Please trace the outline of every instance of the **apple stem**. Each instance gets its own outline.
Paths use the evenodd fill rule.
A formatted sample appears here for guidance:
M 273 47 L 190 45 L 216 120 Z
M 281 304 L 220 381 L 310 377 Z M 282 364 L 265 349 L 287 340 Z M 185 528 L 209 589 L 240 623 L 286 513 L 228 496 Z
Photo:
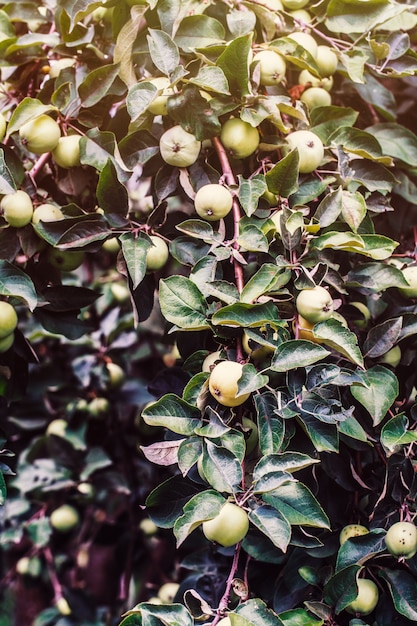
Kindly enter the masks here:
M 237 569 L 240 555 L 241 547 L 241 541 L 236 546 L 235 550 L 232 564 L 230 572 L 227 580 L 226 585 L 225 591 L 219 603 L 218 609 L 218 613 L 212 622 L 212 626 L 214 626 L 224 617 L 223 613 L 228 606 L 232 585 Z
M 50 153 L 48 152 L 41 155 L 33 166 L 29 171 L 28 173 L 31 179 L 35 179 L 38 174 L 43 168 L 49 159 L 50 155 Z
M 53 588 L 55 604 L 63 595 L 63 589 L 57 575 L 54 563 L 54 559 L 51 551 L 49 547 L 43 547 L 43 553 L 47 564 L 49 577 Z

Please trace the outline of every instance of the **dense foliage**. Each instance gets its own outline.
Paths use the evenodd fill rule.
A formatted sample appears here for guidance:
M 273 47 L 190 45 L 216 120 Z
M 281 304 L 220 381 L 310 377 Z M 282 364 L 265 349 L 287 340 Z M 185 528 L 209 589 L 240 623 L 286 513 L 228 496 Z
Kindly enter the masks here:
M 0 4 L 1 112 L 0 195 L 0 408 L 2 436 L 1 626 L 208 625 L 234 626 L 411 625 L 417 621 L 416 494 L 417 388 L 417 144 L 416 125 L 417 15 L 413 0 L 281 0 L 107 0 L 18 0 Z

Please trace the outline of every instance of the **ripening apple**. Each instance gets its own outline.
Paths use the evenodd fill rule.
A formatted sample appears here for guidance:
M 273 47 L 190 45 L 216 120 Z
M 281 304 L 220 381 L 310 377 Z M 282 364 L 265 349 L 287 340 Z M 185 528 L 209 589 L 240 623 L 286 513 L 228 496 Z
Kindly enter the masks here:
M 360 328 L 366 328 L 371 318 L 371 314 L 368 307 L 363 303 L 359 301 L 356 301 L 349 303 L 360 312 L 362 316 L 360 319 L 353 320 L 356 325 Z
M 298 295 L 296 299 L 296 307 L 299 314 L 307 321 L 314 324 L 330 318 L 333 312 L 333 300 L 329 292 L 323 287 L 318 285 L 313 288 L 303 289 Z
M 163 604 L 171 604 L 174 600 L 179 588 L 179 584 L 175 582 L 167 582 L 160 587 L 158 591 L 158 597 Z
M 231 621 L 229 617 L 227 616 L 223 618 L 217 623 L 217 626 L 231 626 Z
M 153 245 L 147 250 L 146 257 L 146 271 L 151 272 L 156 271 L 162 268 L 166 263 L 169 257 L 169 251 L 168 246 L 164 240 L 160 237 L 155 235 L 151 235 L 150 238 Z
M 16 572 L 23 576 L 27 576 L 35 578 L 41 575 L 42 569 L 42 564 L 40 559 L 36 556 L 29 557 L 25 556 L 20 558 L 16 564 Z
M 417 527 L 411 522 L 402 521 L 394 524 L 387 531 L 385 538 L 385 544 L 387 549 L 392 555 L 400 558 L 401 559 L 411 559 L 417 552 Z
M 52 247 L 47 250 L 46 257 L 49 263 L 54 267 L 62 271 L 72 271 L 78 268 L 82 263 L 84 259 L 84 251 L 79 251 L 61 250 L 57 248 L 52 248 Z
M 202 218 L 208 221 L 216 221 L 227 216 L 233 207 L 233 196 L 227 188 L 220 184 L 206 184 L 197 191 L 194 201 L 195 212 Z
M 56 607 L 60 614 L 64 616 L 69 616 L 72 612 L 71 607 L 70 607 L 68 602 L 65 597 L 62 596 L 57 599 L 56 603 Z
M 238 382 L 242 375 L 243 369 L 243 365 L 233 361 L 226 360 L 219 363 L 212 369 L 209 379 L 209 390 L 212 396 L 221 404 L 225 406 L 232 407 L 238 406 L 242 404 L 250 397 L 250 393 L 245 393 L 237 396 L 238 388 Z
M 87 411 L 90 416 L 95 419 L 102 419 L 107 416 L 110 410 L 110 404 L 107 398 L 101 397 L 94 397 L 88 404 L 86 408 Z
M 125 372 L 118 364 L 113 362 L 106 363 L 106 369 L 109 377 L 108 384 L 108 388 L 113 390 L 118 389 L 124 384 L 125 380 Z
M 299 314 L 297 317 L 297 322 L 294 320 L 292 324 L 294 335 L 296 335 L 298 339 L 303 340 L 307 340 L 319 344 L 323 343 L 321 339 L 316 338 L 314 335 L 313 330 L 315 323 L 310 323 Z
M 263 50 L 254 55 L 253 62 L 258 62 L 260 67 L 260 85 L 267 86 L 273 86 L 281 83 L 285 77 L 286 71 L 286 62 L 282 56 L 272 50 Z
M 13 346 L 15 338 L 14 333 L 15 332 L 13 332 L 8 335 L 0 340 L 0 354 L 2 354 L 6 352 Z
M 309 52 L 312 57 L 315 58 L 317 51 L 317 45 L 316 41 L 313 36 L 307 33 L 300 31 L 295 31 L 286 36 L 294 41 L 308 52 Z
M 413 298 L 417 298 L 417 265 L 409 265 L 401 270 L 405 279 L 409 285 L 409 287 L 399 287 L 400 292 L 406 297 Z
M 320 164 L 324 156 L 324 147 L 322 141 L 316 134 L 311 131 L 305 130 L 299 130 L 291 133 L 287 136 L 286 140 L 290 150 L 298 149 L 299 157 L 299 172 L 304 174 L 313 172 Z
M 246 454 L 249 455 L 257 447 L 259 439 L 259 434 L 257 424 L 253 420 L 248 417 L 242 417 L 242 425 L 245 430 L 245 436 Z
M 232 502 L 226 502 L 221 509 L 218 515 L 212 519 L 203 522 L 202 527 L 203 533 L 208 540 L 216 542 L 225 547 L 230 547 L 243 540 L 249 529 L 249 521 L 248 516 L 245 510 Z
M 32 222 L 36 226 L 40 221 L 47 222 L 61 221 L 66 218 L 59 207 L 53 204 L 49 203 L 45 203 L 38 206 L 33 213 Z
M 174 94 L 174 90 L 172 89 L 170 80 L 166 76 L 161 76 L 146 80 L 155 86 L 158 90 L 158 94 L 152 102 L 148 107 L 148 111 L 154 115 L 160 115 L 164 116 L 167 115 L 168 111 L 167 107 L 168 97 Z
M 112 237 L 106 240 L 105 240 L 102 246 L 102 250 L 110 254 L 117 254 L 120 250 L 120 246 L 119 241 L 117 237 Z
M 3 114 L 1 112 L 0 114 L 0 142 L 3 142 L 6 132 L 7 124 L 6 120 Z
M 195 136 L 183 129 L 180 125 L 176 125 L 164 132 L 160 139 L 159 147 L 162 159 L 168 164 L 179 167 L 187 167 L 193 164 L 197 161 L 201 147 L 201 142 L 197 140 Z
M 318 45 L 316 54 L 315 58 L 318 68 L 320 76 L 324 77 L 328 77 L 334 74 L 336 71 L 338 63 L 338 58 L 336 54 L 331 47 L 324 45 Z
M 59 125 L 53 118 L 46 114 L 42 114 L 36 118 L 25 123 L 19 130 L 19 135 L 23 143 L 31 153 L 40 154 L 52 151 L 58 143 L 61 133 Z
M 34 210 L 31 198 L 24 190 L 17 190 L 16 192 L 4 195 L 0 204 L 0 208 L 3 212 L 4 219 L 8 222 L 9 225 L 16 228 L 20 228 L 25 226 L 31 222 Z
M 340 533 L 339 538 L 340 545 L 342 545 L 349 539 L 353 537 L 361 536 L 369 533 L 369 530 L 365 526 L 358 524 L 350 524 L 341 529 Z
M 221 351 L 219 350 L 209 354 L 204 360 L 202 364 L 202 372 L 206 372 L 210 373 L 212 369 L 217 361 L 221 360 L 221 355 L 220 357 Z
M 379 362 L 385 364 L 389 365 L 393 367 L 397 367 L 400 363 L 402 354 L 400 346 L 396 345 L 378 358 Z
M 67 169 L 81 165 L 80 156 L 80 144 L 81 136 L 77 134 L 69 135 L 60 137 L 56 146 L 52 151 L 52 156 L 56 164 L 62 168 Z
M 13 306 L 9 303 L 5 301 L 0 301 L 0 339 L 3 339 L 11 335 L 14 331 L 16 327 L 18 322 L 18 318 L 15 310 Z
M 346 607 L 346 611 L 352 614 L 357 614 L 362 616 L 369 615 L 375 608 L 378 602 L 379 594 L 377 585 L 371 580 L 363 578 L 359 578 L 357 581 L 358 589 L 358 594 L 355 600 L 354 600 Z
M 301 85 L 309 85 L 312 87 L 320 87 L 330 92 L 334 84 L 334 80 L 332 76 L 318 78 L 306 69 L 303 69 L 300 73 L 298 77 L 298 83 Z
M 78 524 L 80 519 L 78 511 L 72 506 L 67 504 L 64 504 L 53 510 L 50 516 L 50 522 L 52 527 L 59 532 L 64 533 L 68 532 L 74 529 Z
M 321 87 L 312 87 L 304 90 L 299 99 L 306 105 L 309 110 L 311 110 L 319 106 L 329 106 L 332 104 L 332 100 L 331 96 L 328 91 Z
M 239 118 L 230 118 L 223 124 L 220 135 L 220 139 L 227 152 L 232 156 L 238 159 L 243 159 L 249 156 L 255 152 L 260 142 L 260 136 L 257 128 Z

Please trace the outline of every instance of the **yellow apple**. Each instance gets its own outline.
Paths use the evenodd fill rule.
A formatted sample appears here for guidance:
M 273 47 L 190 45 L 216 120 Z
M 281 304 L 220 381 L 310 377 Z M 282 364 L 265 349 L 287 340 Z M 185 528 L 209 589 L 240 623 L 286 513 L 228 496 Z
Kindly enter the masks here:
M 250 393 L 246 393 L 236 396 L 238 389 L 238 382 L 242 375 L 243 369 L 243 364 L 228 360 L 219 362 L 212 370 L 209 379 L 209 389 L 212 396 L 221 404 L 225 406 L 232 407 L 238 406 L 242 404 L 250 397 Z

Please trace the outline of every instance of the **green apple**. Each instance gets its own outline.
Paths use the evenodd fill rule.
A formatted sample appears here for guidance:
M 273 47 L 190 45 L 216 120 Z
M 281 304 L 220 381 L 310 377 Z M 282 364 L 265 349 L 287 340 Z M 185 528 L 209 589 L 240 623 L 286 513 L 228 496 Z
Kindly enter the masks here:
M 223 145 L 230 155 L 238 159 L 243 159 L 253 154 L 258 147 L 260 140 L 259 132 L 255 127 L 239 118 L 230 118 L 223 124 L 220 135 L 220 139 Z
M 247 417 L 242 417 L 242 425 L 245 430 L 245 434 L 246 454 L 249 455 L 256 448 L 258 444 L 259 438 L 258 428 L 255 422 L 251 419 Z
M 362 616 L 369 615 L 375 608 L 378 602 L 379 594 L 376 584 L 371 580 L 363 578 L 359 578 L 357 581 L 358 589 L 358 594 L 355 600 L 350 603 L 346 608 L 347 611 L 352 614 L 357 614 Z
M 53 204 L 49 203 L 43 203 L 36 208 L 33 214 L 32 221 L 33 225 L 37 225 L 40 221 L 47 222 L 61 221 L 66 218 L 59 207 Z
M 294 41 L 308 52 L 309 52 L 312 57 L 315 58 L 317 53 L 317 45 L 316 41 L 313 36 L 305 32 L 299 31 L 295 31 L 287 35 L 287 37 Z
M 30 223 L 32 220 L 34 208 L 29 194 L 22 190 L 17 190 L 16 192 L 4 195 L 0 203 L 0 208 L 3 212 L 4 219 L 7 221 L 10 226 L 18 228 L 23 227 Z
M 330 106 L 332 102 L 332 99 L 328 91 L 321 87 L 312 87 L 305 89 L 301 95 L 300 100 L 306 105 L 309 110 L 319 106 Z
M 14 331 L 16 327 L 18 322 L 18 318 L 15 310 L 13 306 L 9 303 L 5 301 L 0 301 L 0 339 L 3 339 L 11 335 Z
M 209 354 L 204 360 L 202 364 L 202 372 L 206 372 L 210 373 L 217 361 L 221 360 L 221 355 L 220 357 L 221 351 L 219 350 Z
M 56 164 L 62 168 L 67 169 L 81 165 L 80 156 L 80 144 L 81 136 L 77 134 L 69 135 L 60 137 L 56 146 L 52 151 L 52 156 Z
M 6 120 L 3 114 L 0 113 L 0 142 L 3 142 L 6 132 L 7 124 Z
M 90 416 L 95 419 L 101 419 L 107 416 L 110 410 L 110 404 L 107 398 L 101 397 L 95 397 L 88 403 L 87 407 L 87 411 Z
M 158 526 L 149 518 L 145 518 L 141 520 L 139 524 L 139 528 L 146 536 L 151 537 L 155 535 L 158 531 Z
M 160 237 L 155 235 L 151 235 L 150 238 L 153 245 L 147 250 L 146 259 L 146 271 L 151 272 L 160 270 L 167 262 L 169 257 L 169 250 L 168 246 L 164 240 Z
M 61 131 L 59 125 L 53 118 L 46 114 L 42 114 L 36 118 L 26 123 L 20 128 L 19 133 L 22 142 L 30 152 L 37 154 L 41 154 L 52 151 L 56 147 L 61 136 Z
M 313 331 L 315 324 L 310 322 L 305 319 L 300 315 L 298 315 L 296 320 L 293 321 L 292 326 L 294 334 L 298 339 L 302 340 L 306 340 L 310 341 L 314 343 L 321 344 L 323 341 L 315 337 Z
M 112 237 L 106 240 L 105 240 L 102 246 L 102 250 L 110 254 L 116 254 L 120 251 L 120 246 L 119 241 L 117 237 Z
M 283 57 L 277 53 L 271 50 L 263 50 L 254 55 L 253 62 L 258 62 L 260 67 L 260 84 L 266 86 L 273 86 L 281 83 L 285 77 L 286 71 L 286 63 Z
M 16 570 L 20 575 L 25 576 L 33 577 L 34 578 L 39 577 L 42 571 L 42 564 L 40 559 L 36 556 L 29 557 L 25 556 L 20 558 L 16 564 Z
M 230 213 L 233 205 L 233 196 L 227 188 L 220 184 L 206 184 L 197 191 L 194 201 L 195 212 L 202 218 L 208 221 L 216 221 L 224 217 Z
M 281 0 L 285 8 L 288 9 L 293 10 L 300 9 L 306 6 L 310 1 L 311 0 Z
M 86 482 L 82 481 L 84 482 L 80 482 L 77 486 L 77 491 L 82 495 L 84 499 L 90 500 L 94 497 L 95 491 L 94 486 L 90 483 Z
M 0 354 L 7 352 L 12 346 L 14 343 L 15 338 L 14 333 L 15 332 L 13 332 L 8 335 L 7 336 L 0 339 Z
M 56 603 L 56 607 L 60 614 L 64 616 L 69 616 L 72 612 L 68 602 L 65 597 L 62 596 L 57 599 Z
M 223 618 L 217 623 L 217 626 L 231 626 L 231 621 L 229 617 L 227 616 Z
M 371 314 L 368 307 L 363 303 L 359 301 L 355 301 L 350 303 L 350 305 L 357 309 L 361 313 L 362 317 L 354 320 L 355 325 L 359 328 L 366 328 L 371 318 Z
M 334 74 L 336 71 L 338 63 L 338 58 L 336 54 L 333 49 L 328 46 L 324 45 L 318 45 L 316 54 L 315 58 L 318 68 L 320 76 L 324 77 L 328 77 Z
M 320 138 L 313 132 L 306 130 L 300 130 L 290 133 L 286 138 L 288 146 L 291 151 L 297 148 L 299 155 L 299 172 L 304 174 L 313 172 L 320 164 L 324 156 L 324 147 Z
M 389 350 L 385 353 L 379 358 L 379 362 L 385 364 L 389 365 L 393 367 L 397 367 L 400 363 L 402 354 L 400 346 L 396 345 Z
M 181 167 L 187 167 L 193 164 L 197 161 L 201 147 L 201 142 L 196 139 L 195 136 L 183 129 L 181 125 L 176 125 L 164 132 L 160 139 L 159 147 L 161 156 L 164 161 L 170 165 Z
M 309 85 L 312 87 L 320 87 L 330 92 L 334 84 L 334 80 L 332 76 L 319 78 L 311 73 L 307 69 L 303 69 L 300 73 L 298 79 L 298 83 L 301 85 Z
M 289 11 L 289 13 L 293 19 L 294 19 L 304 24 L 310 24 L 312 20 L 312 17 L 309 12 L 304 9 L 295 9 L 297 10 Z
M 167 582 L 162 585 L 159 589 L 158 593 L 158 597 L 163 604 L 172 604 L 177 593 L 179 588 L 179 584 L 174 582 Z
M 281 1 L 282 0 L 263 0 L 262 5 L 269 9 L 269 10 L 279 12 L 283 10 L 283 5 Z
M 108 375 L 109 379 L 108 384 L 108 388 L 113 390 L 118 389 L 124 385 L 125 379 L 125 372 L 118 364 L 113 362 L 106 363 L 106 368 Z
M 350 524 L 341 529 L 340 533 L 339 538 L 340 545 L 342 545 L 349 539 L 353 537 L 361 536 L 369 533 L 369 530 L 365 526 L 358 524 Z
M 72 271 L 78 268 L 82 263 L 84 259 L 84 251 L 73 251 L 61 250 L 57 248 L 52 248 L 52 247 L 47 250 L 46 257 L 49 263 L 54 267 L 62 271 Z
M 119 283 L 115 283 L 111 285 L 110 291 L 113 297 L 116 302 L 121 303 L 127 302 L 130 298 L 130 292 L 128 288 L 125 284 Z
M 218 515 L 212 519 L 203 522 L 202 527 L 203 533 L 208 540 L 216 542 L 224 547 L 230 547 L 243 540 L 249 529 L 249 521 L 248 516 L 245 510 L 232 502 L 226 502 L 221 509 Z
M 409 285 L 409 287 L 399 287 L 400 292 L 406 297 L 411 298 L 417 298 L 417 265 L 408 265 L 402 270 L 401 270 L 405 279 Z
M 148 107 L 148 111 L 154 115 L 160 115 L 165 116 L 168 112 L 167 107 L 168 97 L 174 94 L 174 90 L 172 89 L 170 80 L 166 76 L 161 76 L 146 80 L 155 86 L 158 90 L 156 97 Z
M 212 396 L 221 404 L 225 406 L 232 407 L 238 406 L 242 404 L 250 397 L 250 393 L 245 393 L 237 396 L 238 388 L 238 382 L 242 375 L 243 369 L 243 364 L 228 360 L 219 362 L 212 370 L 209 379 L 209 390 Z
M 401 559 L 411 559 L 417 552 L 417 527 L 411 522 L 402 521 L 394 524 L 389 528 L 385 537 L 385 544 L 387 549 L 392 555 L 400 558 Z
M 329 319 L 332 315 L 333 311 L 333 300 L 329 292 L 323 287 L 318 285 L 313 288 L 303 289 L 298 295 L 296 299 L 296 305 L 297 311 L 304 319 L 313 324 Z
M 76 63 L 76 59 L 74 58 L 67 57 L 65 58 L 57 59 L 50 62 L 50 66 L 49 77 L 52 79 L 56 79 L 60 75 L 61 71 L 65 69 L 70 67 L 74 67 Z M 103 10 L 105 10 L 104 8 L 103 6 Z
M 66 420 L 62 418 L 56 418 L 49 423 L 46 432 L 47 437 L 53 435 L 62 438 L 66 438 L 67 432 L 68 424 Z
M 79 523 L 80 519 L 78 511 L 72 506 L 67 504 L 64 504 L 53 510 L 50 516 L 50 521 L 52 528 L 61 533 L 65 533 L 70 531 L 74 529 Z

